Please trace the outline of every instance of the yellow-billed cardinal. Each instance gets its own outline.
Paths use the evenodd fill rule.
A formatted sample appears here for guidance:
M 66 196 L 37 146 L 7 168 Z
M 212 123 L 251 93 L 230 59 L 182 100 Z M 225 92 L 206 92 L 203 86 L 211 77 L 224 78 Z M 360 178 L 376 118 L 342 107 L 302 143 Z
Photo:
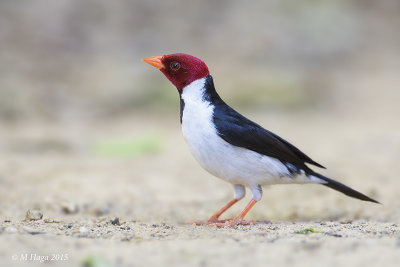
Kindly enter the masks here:
M 306 164 L 309 164 L 324 168 L 287 141 L 243 116 L 234 110 L 223 101 L 215 90 L 212 77 L 205 63 L 199 59 L 187 54 L 178 53 L 168 55 L 145 58 L 143 61 L 159 69 L 177 88 L 180 96 L 180 117 L 183 135 L 191 152 L 203 168 L 212 174 L 234 185 L 234 199 L 216 213 L 207 221 L 199 224 L 212 224 L 218 226 L 246 225 L 252 222 L 242 220 L 256 202 L 262 198 L 262 185 L 293 183 L 299 184 L 308 183 L 318 183 L 339 191 L 351 197 L 366 201 L 378 203 L 377 201 L 345 185 L 311 170 Z M 243 211 L 235 219 L 223 220 L 217 219 L 228 209 L 245 196 L 245 185 L 252 191 L 252 199 Z

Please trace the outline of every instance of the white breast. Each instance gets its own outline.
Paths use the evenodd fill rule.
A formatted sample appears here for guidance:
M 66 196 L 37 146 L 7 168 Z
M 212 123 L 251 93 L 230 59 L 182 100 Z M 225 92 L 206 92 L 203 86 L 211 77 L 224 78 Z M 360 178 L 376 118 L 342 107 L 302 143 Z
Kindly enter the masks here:
M 290 177 L 287 168 L 279 160 L 266 156 L 260 154 L 250 150 L 234 146 L 219 137 L 212 121 L 214 106 L 203 99 L 205 78 L 203 78 L 193 82 L 184 88 L 181 96 L 185 104 L 182 119 L 182 132 L 191 152 L 202 167 L 212 174 L 231 183 L 247 185 L 251 186 L 260 184 L 291 183 L 296 183 L 311 182 L 308 178 L 302 175 L 296 178 Z

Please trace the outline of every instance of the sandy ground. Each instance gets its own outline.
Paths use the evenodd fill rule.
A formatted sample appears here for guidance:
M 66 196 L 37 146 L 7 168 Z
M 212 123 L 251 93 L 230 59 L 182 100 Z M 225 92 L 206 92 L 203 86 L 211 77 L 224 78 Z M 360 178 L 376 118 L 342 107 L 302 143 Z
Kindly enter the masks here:
M 397 266 L 400 259 L 400 192 L 398 170 L 400 155 L 400 132 L 391 120 L 377 120 L 372 124 L 371 119 L 361 115 L 351 119 L 339 114 L 268 114 L 257 112 L 249 115 L 255 120 L 290 140 L 312 157 L 327 167 L 322 173 L 337 179 L 381 201 L 383 206 L 352 199 L 325 187 L 316 185 L 281 185 L 264 188 L 264 197 L 248 215 L 248 219 L 256 219 L 257 225 L 221 229 L 187 224 L 192 220 L 205 219 L 231 199 L 233 191 L 230 185 L 211 176 L 200 168 L 187 150 L 181 135 L 177 118 L 138 114 L 122 120 L 93 125 L 81 124 L 44 125 L 32 122 L 7 126 L 1 133 L 0 178 L 0 266 L 199 266 Z M 130 156 L 100 155 L 93 151 L 93 144 L 100 140 L 114 138 L 134 138 L 145 135 L 160 137 L 155 151 Z M 249 195 L 225 215 L 234 217 L 249 200 Z M 31 210 L 33 214 L 39 208 L 44 217 L 37 220 L 26 220 L 26 211 Z M 307 232 L 311 227 L 315 232 Z

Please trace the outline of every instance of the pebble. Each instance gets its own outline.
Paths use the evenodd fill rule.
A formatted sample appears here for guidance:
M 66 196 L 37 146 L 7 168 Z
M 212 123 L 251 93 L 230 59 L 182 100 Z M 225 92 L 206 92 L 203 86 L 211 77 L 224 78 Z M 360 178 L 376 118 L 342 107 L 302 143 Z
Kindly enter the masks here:
M 83 226 L 79 228 L 79 232 L 82 234 L 86 235 L 90 233 L 90 230 L 87 228 Z
M 28 221 L 37 220 L 39 220 L 43 218 L 43 213 L 39 210 L 28 210 L 26 213 L 25 219 Z
M 23 230 L 29 234 L 33 235 L 44 234 L 46 233 L 38 231 L 36 229 L 28 227 L 27 228 L 26 226 L 22 228 Z
M 76 203 L 65 201 L 63 201 L 59 203 L 59 205 L 62 211 L 66 214 L 74 214 L 78 213 L 79 209 L 78 205 Z
M 34 230 L 35 229 L 26 226 L 25 225 L 22 229 L 27 232 L 33 232 Z
M 61 221 L 49 218 L 47 218 L 43 220 L 45 221 L 43 222 L 48 223 L 60 223 Z
M 342 237 L 344 237 L 340 234 L 329 232 L 325 232 L 324 234 L 329 236 L 341 238 Z
M 115 219 L 110 220 L 110 221 L 112 225 L 116 225 L 120 226 L 121 225 L 120 221 L 118 217 L 113 218 Z

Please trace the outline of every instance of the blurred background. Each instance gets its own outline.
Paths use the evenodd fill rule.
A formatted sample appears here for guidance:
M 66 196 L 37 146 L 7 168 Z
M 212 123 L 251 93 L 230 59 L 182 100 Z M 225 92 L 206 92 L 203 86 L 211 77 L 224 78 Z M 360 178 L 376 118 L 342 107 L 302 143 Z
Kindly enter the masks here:
M 0 2 L 0 216 L 22 219 L 27 208 L 38 207 L 57 217 L 67 214 L 90 215 L 115 214 L 143 220 L 165 219 L 182 221 L 205 218 L 233 196 L 230 186 L 203 171 L 189 154 L 180 132 L 178 93 L 162 74 L 141 61 L 145 57 L 180 52 L 191 54 L 204 60 L 208 65 L 220 95 L 237 110 L 292 142 L 318 162 L 328 167 L 324 174 L 334 177 L 399 210 L 399 193 L 398 164 L 400 157 L 400 91 L 400 2 L 396 0 L 375 1 L 371 0 L 325 1 L 320 0 L 266 1 L 157 1 L 151 0 L 117 1 L 97 0 L 19 1 L 5 0 Z M 383 220 L 399 218 L 393 209 L 376 209 L 319 187 L 278 187 L 265 194 L 265 201 L 252 214 L 253 218 L 289 219 L 330 218 L 345 216 L 374 216 Z M 320 205 L 306 195 L 315 194 L 336 205 Z

